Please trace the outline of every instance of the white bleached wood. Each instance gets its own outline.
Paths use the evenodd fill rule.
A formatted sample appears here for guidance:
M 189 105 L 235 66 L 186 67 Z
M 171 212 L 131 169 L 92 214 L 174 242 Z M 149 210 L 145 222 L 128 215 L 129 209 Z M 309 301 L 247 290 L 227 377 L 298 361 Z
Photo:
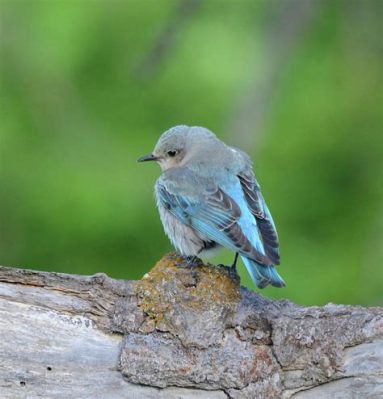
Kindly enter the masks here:
M 110 279 L 102 274 L 90 277 L 38 272 L 0 267 L 0 399 L 35 398 L 110 398 L 176 399 L 275 398 L 318 399 L 329 398 L 383 398 L 383 310 L 379 308 L 367 308 L 332 305 L 321 308 L 302 308 L 288 302 L 268 300 L 243 289 L 242 298 L 231 315 L 229 305 L 218 302 L 212 307 L 197 310 L 201 316 L 200 327 L 196 326 L 195 307 L 186 308 L 195 282 L 205 278 L 204 271 L 171 268 L 163 273 L 175 273 L 162 292 L 165 276 L 157 286 L 161 302 L 177 297 L 172 314 L 156 325 L 142 310 L 136 283 Z M 204 335 L 202 330 L 211 328 L 208 321 L 222 306 L 227 306 L 212 319 L 220 333 L 215 335 Z M 188 320 L 193 320 L 193 326 L 188 326 Z

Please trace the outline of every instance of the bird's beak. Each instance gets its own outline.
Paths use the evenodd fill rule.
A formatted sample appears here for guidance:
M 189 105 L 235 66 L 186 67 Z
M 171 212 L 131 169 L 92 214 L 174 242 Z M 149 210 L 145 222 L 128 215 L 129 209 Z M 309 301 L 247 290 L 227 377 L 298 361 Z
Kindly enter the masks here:
M 145 155 L 139 158 L 137 161 L 138 162 L 154 161 L 158 160 L 158 157 L 157 157 L 152 154 L 147 154 L 149 155 Z

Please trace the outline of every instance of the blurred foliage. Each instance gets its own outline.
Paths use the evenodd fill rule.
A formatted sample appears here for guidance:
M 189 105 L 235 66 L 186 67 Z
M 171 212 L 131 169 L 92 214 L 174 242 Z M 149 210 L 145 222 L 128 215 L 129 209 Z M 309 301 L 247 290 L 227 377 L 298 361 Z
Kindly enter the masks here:
M 1 0 L 1 100 L 0 207 L 1 217 L 0 264 L 64 272 L 90 274 L 102 271 L 119 278 L 138 279 L 171 247 L 163 232 L 152 194 L 159 169 L 156 165 L 137 164 L 135 159 L 151 150 L 160 134 L 177 123 L 207 126 L 232 145 L 239 145 L 241 132 L 230 130 L 246 90 L 258 91 L 254 80 L 261 82 L 269 66 L 263 64 L 267 53 L 280 50 L 266 47 L 265 35 L 270 33 L 269 20 L 285 1 L 229 1 L 209 0 L 198 3 L 161 0 L 91 1 L 39 1 Z M 277 224 L 281 241 L 282 264 L 280 270 L 288 284 L 285 290 L 267 289 L 264 294 L 276 297 L 285 297 L 303 304 L 321 304 L 329 302 L 383 304 L 383 237 L 382 8 L 381 0 L 317 1 L 313 16 L 297 38 L 290 55 L 277 64 L 280 71 L 260 128 L 254 130 L 254 144 L 245 149 L 253 156 L 257 175 Z M 215 261 L 231 263 L 232 253 L 224 252 Z M 242 282 L 251 287 L 248 276 L 241 265 Z M 240 121 L 249 129 L 254 121 Z

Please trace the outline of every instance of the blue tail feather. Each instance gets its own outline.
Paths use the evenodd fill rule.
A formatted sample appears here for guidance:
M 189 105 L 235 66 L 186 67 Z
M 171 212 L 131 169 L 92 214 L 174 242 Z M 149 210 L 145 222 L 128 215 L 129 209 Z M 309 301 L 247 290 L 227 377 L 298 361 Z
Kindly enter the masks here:
M 242 256 L 241 257 L 253 281 L 258 288 L 264 288 L 270 284 L 276 287 L 285 287 L 285 282 L 279 274 L 274 266 L 266 266 L 256 262 L 246 257 Z

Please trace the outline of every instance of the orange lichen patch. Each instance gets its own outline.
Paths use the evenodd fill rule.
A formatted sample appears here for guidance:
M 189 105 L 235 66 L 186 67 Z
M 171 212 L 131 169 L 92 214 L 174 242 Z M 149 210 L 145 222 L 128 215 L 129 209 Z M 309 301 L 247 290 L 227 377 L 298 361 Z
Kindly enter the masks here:
M 221 307 L 227 310 L 234 310 L 241 298 L 239 281 L 234 280 L 229 274 L 227 268 L 210 265 L 200 264 L 190 267 L 185 263 L 185 259 L 175 253 L 170 253 L 162 258 L 155 266 L 137 285 L 137 295 L 141 299 L 140 306 L 149 317 L 154 319 L 159 325 L 163 322 L 164 316 L 183 310 L 204 313 L 214 308 Z

